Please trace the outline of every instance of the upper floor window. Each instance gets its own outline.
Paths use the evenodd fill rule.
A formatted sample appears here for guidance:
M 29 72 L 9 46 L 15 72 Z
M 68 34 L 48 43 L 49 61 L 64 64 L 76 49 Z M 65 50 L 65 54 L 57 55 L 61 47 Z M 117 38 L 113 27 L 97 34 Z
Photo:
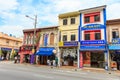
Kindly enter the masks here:
M 85 21 L 83 22 L 88 23 L 90 22 L 90 16 L 86 16 L 88 17 L 85 17 Z
M 71 18 L 71 24 L 75 24 L 75 18 Z
M 85 35 L 84 39 L 87 40 L 101 40 L 101 30 L 88 30 L 84 32 L 84 37 Z
M 54 33 L 51 33 L 50 36 L 50 45 L 54 45 Z
M 89 13 L 84 15 L 84 23 L 90 23 L 99 22 L 100 20 L 100 12 L 92 12 L 94 13 Z
M 90 33 L 86 33 L 85 36 L 85 40 L 90 40 Z
M 18 42 L 16 42 L 16 45 L 18 45 Z
M 67 41 L 67 35 L 63 35 L 63 41 Z
M 67 19 L 63 19 L 63 25 L 67 25 Z
M 119 33 L 118 29 L 113 29 L 112 34 L 112 38 L 119 38 Z
M 75 41 L 75 39 L 76 35 L 74 34 L 72 34 L 71 37 L 71 41 Z
M 102 33 L 99 32 L 95 33 L 95 40 L 101 40 L 101 34 Z
M 94 18 L 95 23 L 96 21 L 100 21 L 100 15 L 95 15 Z
M 6 43 L 9 44 L 9 40 L 6 40 Z

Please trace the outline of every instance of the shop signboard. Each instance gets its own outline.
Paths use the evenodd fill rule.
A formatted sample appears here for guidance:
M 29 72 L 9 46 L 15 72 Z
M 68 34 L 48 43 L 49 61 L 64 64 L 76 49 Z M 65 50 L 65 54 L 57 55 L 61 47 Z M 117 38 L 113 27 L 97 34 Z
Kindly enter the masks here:
M 112 44 L 120 44 L 120 39 L 119 38 L 116 38 L 112 39 Z
M 81 30 L 88 30 L 101 29 L 105 29 L 105 25 L 99 24 L 90 24 L 86 25 L 82 27 L 81 26 Z
M 85 45 L 81 45 L 83 46 L 80 46 L 80 50 L 105 50 L 105 45 L 87 45 L 89 46 Z
M 105 44 L 105 41 L 103 40 L 84 40 L 86 41 L 81 41 L 81 45 L 94 44 Z
M 1 50 L 10 51 L 13 49 L 11 48 L 3 48 L 2 46 Z
M 115 52 L 116 54 L 120 54 L 120 50 L 116 50 Z
M 68 42 L 64 42 L 63 45 L 66 46 L 78 46 L 78 41 L 72 41 Z

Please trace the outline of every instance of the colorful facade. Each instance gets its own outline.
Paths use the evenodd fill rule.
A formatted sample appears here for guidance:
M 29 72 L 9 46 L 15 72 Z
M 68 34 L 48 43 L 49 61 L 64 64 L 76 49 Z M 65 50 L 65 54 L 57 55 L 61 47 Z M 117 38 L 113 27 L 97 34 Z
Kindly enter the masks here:
M 79 34 L 80 50 L 80 67 L 85 67 L 83 66 L 90 67 L 97 67 L 102 68 L 106 67 L 107 70 L 108 62 L 108 57 L 107 59 L 108 51 L 106 45 L 107 44 L 106 31 L 106 6 L 99 6 L 101 7 L 89 8 L 91 9 L 80 10 L 80 21 Z
M 39 36 L 39 29 L 36 29 L 35 39 L 34 39 L 33 38 L 34 33 L 34 29 L 25 29 L 27 30 L 23 30 L 24 37 L 23 40 L 23 44 L 20 48 L 19 54 L 20 56 L 20 63 L 26 62 L 27 63 L 33 63 L 33 62 L 35 58 L 32 58 L 36 56 L 33 56 L 34 54 L 32 50 L 33 50 L 33 40 L 34 40 L 34 44 L 35 50 L 36 50 L 38 45 L 37 45 L 39 42 L 38 38 Z
M 11 35 L 5 34 L 1 32 L 0 33 L 0 57 L 3 56 L 4 58 L 4 60 L 10 60 L 8 59 L 13 58 L 14 60 L 14 55 L 18 55 L 17 54 L 19 50 L 19 48 L 22 44 L 22 38 L 17 38 Z
M 19 54 L 20 54 L 20 61 L 21 63 L 25 62 L 28 63 L 32 63 L 32 64 L 36 62 L 38 64 L 45 64 L 45 65 L 47 64 L 48 56 L 51 56 L 53 53 L 53 51 L 56 53 L 58 49 L 58 43 L 57 43 L 59 39 L 58 36 L 58 26 L 51 26 L 49 27 L 41 28 L 37 28 L 36 31 L 35 39 L 33 39 L 34 31 L 34 29 L 29 29 L 23 30 L 24 35 L 23 44 L 21 47 Z M 35 53 L 33 53 L 33 40 L 35 40 L 34 45 L 35 49 Z
M 36 63 L 42 65 L 47 65 L 48 63 L 46 62 L 51 61 L 50 65 L 51 63 L 51 65 L 55 63 L 53 62 L 55 59 L 55 57 L 58 57 L 58 42 L 59 38 L 58 33 L 58 26 L 49 26 L 51 27 L 40 28 L 40 35 L 38 48 L 36 54 Z
M 35 45 L 36 51 L 34 55 L 36 56 L 36 58 L 34 57 L 34 62 L 36 59 L 36 63 L 39 64 L 43 65 L 47 65 L 48 60 L 49 60 L 52 62 L 54 62 L 56 56 L 58 59 L 58 65 L 61 66 L 74 66 L 79 68 L 86 67 L 105 68 L 107 71 L 111 66 L 111 62 L 114 61 L 119 65 L 119 61 L 115 60 L 113 60 L 113 56 L 115 55 L 120 56 L 118 53 L 119 53 L 120 45 L 119 47 L 120 41 L 119 37 L 120 31 L 120 27 L 119 29 L 120 23 L 119 25 L 120 21 L 119 19 L 111 20 L 106 21 L 106 5 L 102 6 L 87 9 L 71 12 L 67 13 L 59 14 L 59 26 L 54 26 L 42 28 L 37 28 L 36 31 L 36 41 Z M 21 48 L 21 54 L 20 52 L 21 57 L 21 61 L 23 62 L 25 55 L 28 55 L 30 60 L 30 61 L 33 60 L 32 56 L 31 58 L 33 43 L 32 45 L 33 39 L 33 33 L 34 29 L 29 29 L 31 30 L 24 30 L 24 42 L 22 47 Z M 51 61 L 51 57 L 52 57 L 52 61 Z M 26 58 L 27 59 L 28 57 L 26 57 Z M 117 67 L 119 70 L 118 66 Z M 107 23 L 107 27 L 106 25 Z
M 77 66 L 77 61 L 78 57 L 77 59 L 78 51 L 78 28 L 80 20 L 79 17 L 80 17 L 79 13 L 80 15 L 79 11 L 74 11 L 76 12 L 72 12 L 61 14 L 59 14 L 59 30 L 60 38 L 59 42 L 60 56 L 60 62 L 61 60 L 60 64 L 63 66 Z
M 109 54 L 110 66 L 111 68 L 115 68 L 119 70 L 120 70 L 120 19 L 115 19 L 111 20 L 108 20 L 107 23 L 107 34 L 109 46 Z M 114 62 L 114 66 L 113 64 Z

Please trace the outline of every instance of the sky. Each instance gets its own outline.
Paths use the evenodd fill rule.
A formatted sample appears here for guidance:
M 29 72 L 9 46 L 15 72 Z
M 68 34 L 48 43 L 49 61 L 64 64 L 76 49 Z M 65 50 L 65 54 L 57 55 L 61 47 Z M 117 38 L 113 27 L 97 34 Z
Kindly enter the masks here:
M 24 16 L 27 15 L 33 18 L 35 18 L 35 15 L 37 15 L 37 28 L 49 26 L 54 26 L 59 25 L 58 22 L 58 16 L 59 14 L 69 12 L 76 11 L 89 8 L 105 5 L 107 5 L 107 9 L 106 7 L 107 13 L 107 20 L 114 19 L 120 19 L 120 0 L 0 0 L 0 32 L 2 32 L 8 34 L 8 35 L 11 34 L 14 36 L 19 37 L 23 36 L 23 30 L 26 29 L 30 29 L 34 28 L 34 20 L 31 19 L 27 17 Z

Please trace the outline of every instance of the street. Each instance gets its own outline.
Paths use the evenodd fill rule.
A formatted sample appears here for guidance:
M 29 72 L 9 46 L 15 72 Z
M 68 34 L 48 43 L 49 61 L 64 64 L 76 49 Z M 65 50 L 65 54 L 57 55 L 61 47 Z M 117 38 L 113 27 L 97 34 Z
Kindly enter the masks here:
M 64 70 L 55 68 L 51 69 L 53 68 L 39 67 L 30 65 L 18 64 L 14 64 L 13 62 L 9 62 L 5 61 L 7 62 L 0 62 L 0 80 L 120 80 L 120 76 L 115 75 L 111 74 L 103 73 L 92 72 L 82 71 L 78 71 Z

